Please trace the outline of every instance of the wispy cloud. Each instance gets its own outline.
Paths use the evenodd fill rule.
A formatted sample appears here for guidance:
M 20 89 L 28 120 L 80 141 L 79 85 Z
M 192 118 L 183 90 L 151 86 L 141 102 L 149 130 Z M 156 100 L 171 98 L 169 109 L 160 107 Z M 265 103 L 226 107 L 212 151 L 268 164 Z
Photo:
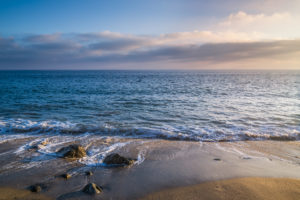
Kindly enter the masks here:
M 260 14 L 248 14 L 244 12 L 239 12 L 230 15 L 215 25 L 210 30 L 186 32 L 181 32 L 157 35 L 140 35 L 124 34 L 107 31 L 97 33 L 63 34 L 43 34 L 27 35 L 21 38 L 5 37 L 0 37 L 0 69 L 62 69 L 66 68 L 95 69 L 107 68 L 107 66 L 120 68 L 124 65 L 127 69 L 137 65 L 140 69 L 147 68 L 154 68 L 158 66 L 165 68 L 171 68 L 176 65 L 182 68 L 204 68 L 215 65 L 220 66 L 234 63 L 242 66 L 247 62 L 257 66 L 262 60 L 270 65 L 275 62 L 280 65 L 290 68 L 300 69 L 300 38 L 294 38 L 285 32 L 292 31 L 294 35 L 300 34 L 298 23 L 292 15 L 288 13 L 275 13 L 270 15 Z M 287 26 L 280 33 L 281 25 Z M 271 34 L 275 32 L 278 34 Z
M 214 63 L 240 61 L 247 59 L 255 60 L 260 58 L 269 59 L 282 59 L 287 56 L 290 59 L 298 59 L 300 56 L 300 40 L 281 40 L 265 42 L 247 42 L 207 43 L 203 44 L 199 43 L 191 44 L 186 43 L 178 44 L 169 44 L 169 42 L 164 43 L 154 38 L 132 40 L 134 39 L 110 40 L 105 42 L 85 43 L 80 43 L 79 41 L 59 38 L 58 40 L 35 43 L 19 43 L 15 40 L 10 38 L 0 38 L 0 67 L 3 69 L 18 68 L 22 69 L 39 67 L 42 68 L 58 68 L 66 66 L 73 66 L 81 65 L 83 69 L 92 66 L 98 66 L 100 69 L 102 65 L 113 64 L 151 62 L 163 62 L 168 61 L 184 63 L 197 62 L 205 62 Z

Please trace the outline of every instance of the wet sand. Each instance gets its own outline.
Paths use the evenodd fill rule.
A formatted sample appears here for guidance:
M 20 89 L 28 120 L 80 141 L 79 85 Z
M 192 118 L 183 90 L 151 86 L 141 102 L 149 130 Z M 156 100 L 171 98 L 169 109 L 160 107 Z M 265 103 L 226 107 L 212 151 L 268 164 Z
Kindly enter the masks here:
M 281 187 L 288 191 L 292 192 L 295 184 L 300 182 L 289 179 L 300 179 L 300 161 L 300 142 L 272 141 L 222 142 L 193 142 L 160 140 L 101 138 L 97 136 L 66 138 L 59 136 L 60 141 L 48 136 L 32 136 L 27 138 L 8 140 L 0 145 L 0 182 L 1 192 L 5 191 L 4 187 L 23 190 L 36 183 L 42 183 L 46 187 L 39 193 L 50 198 L 59 200 L 66 199 L 139 199 L 148 195 L 165 195 L 165 191 L 181 191 L 182 196 L 191 189 L 191 199 L 197 195 L 194 191 L 204 183 L 205 187 L 212 188 L 217 184 L 228 189 L 229 193 L 235 192 L 242 195 L 244 192 L 259 193 L 258 188 L 251 188 L 262 183 L 261 179 L 235 179 L 245 177 L 264 177 L 265 185 L 259 186 L 270 188 L 262 191 L 276 191 Z M 128 168 L 114 168 L 102 166 L 94 162 L 101 157 L 102 151 L 97 151 L 100 147 L 110 153 L 116 152 L 122 155 L 133 158 L 139 158 L 139 162 Z M 80 143 L 88 150 L 88 156 L 82 159 L 71 161 L 56 157 L 55 152 L 61 147 L 73 143 Z M 104 188 L 102 193 L 95 196 L 84 194 L 82 190 L 86 184 L 92 182 Z M 44 141 L 46 138 L 49 142 L 46 149 L 36 150 L 22 148 L 32 141 Z M 73 176 L 67 180 L 61 177 L 62 173 L 68 173 Z M 85 171 L 93 171 L 93 176 L 86 176 Z M 275 182 L 274 177 L 285 178 Z M 243 188 L 236 187 L 242 181 Z M 226 180 L 225 182 L 215 182 L 213 181 Z M 166 192 L 172 197 L 173 192 Z M 215 193 L 211 194 L 218 195 L 223 193 Z M 291 194 L 289 198 L 293 199 Z
M 236 199 L 251 200 L 298 200 L 300 197 L 300 179 L 272 178 L 239 178 L 237 179 L 233 179 L 209 182 L 188 187 L 183 187 L 166 190 L 152 194 L 148 195 L 140 200 L 217 200 L 232 200 Z
M 51 200 L 51 198 L 44 196 L 44 195 L 32 193 L 31 191 L 22 189 L 17 189 L 11 188 L 4 187 L 0 188 L 0 200 Z

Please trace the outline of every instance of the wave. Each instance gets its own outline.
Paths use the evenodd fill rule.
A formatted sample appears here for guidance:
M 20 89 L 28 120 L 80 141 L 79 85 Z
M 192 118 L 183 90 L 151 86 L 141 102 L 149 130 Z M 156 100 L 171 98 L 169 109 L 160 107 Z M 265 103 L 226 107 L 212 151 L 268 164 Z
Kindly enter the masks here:
M 41 121 L 34 121 L 22 119 L 9 119 L 7 120 L 0 120 L 0 143 L 4 141 L 11 134 L 48 134 L 52 135 L 59 134 L 70 134 L 74 135 L 89 134 L 98 134 L 104 136 L 117 136 L 133 138 L 152 139 L 178 140 L 189 141 L 219 142 L 254 140 L 268 140 L 291 141 L 300 140 L 300 129 L 291 129 L 287 132 L 280 131 L 269 133 L 272 131 L 265 132 L 261 131 L 251 132 L 252 130 L 231 129 L 221 130 L 210 128 L 197 129 L 193 128 L 190 129 L 181 127 L 180 129 L 168 126 L 151 128 L 147 127 L 116 127 L 107 124 L 95 125 L 91 125 L 76 123 L 51 120 Z

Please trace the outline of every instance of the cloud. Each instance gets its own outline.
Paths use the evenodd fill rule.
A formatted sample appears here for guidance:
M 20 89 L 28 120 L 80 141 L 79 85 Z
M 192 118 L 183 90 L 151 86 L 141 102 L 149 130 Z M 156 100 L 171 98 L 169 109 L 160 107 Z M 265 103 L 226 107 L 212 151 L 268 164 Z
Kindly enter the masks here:
M 148 62 L 154 60 L 158 61 L 163 60 L 170 60 L 178 62 L 204 61 L 215 62 L 221 62 L 242 60 L 246 59 L 269 58 L 274 58 L 296 53 L 296 54 L 300 54 L 300 40 L 295 40 L 291 41 L 281 41 L 265 42 L 243 43 L 221 43 L 198 45 L 167 46 L 147 51 L 135 51 L 125 55 L 114 54 L 109 56 L 97 57 L 90 58 L 95 61 L 104 62 L 108 61 L 117 62 Z
M 31 35 L 23 38 L 24 43 L 25 42 L 32 43 L 37 43 L 52 42 L 58 40 L 60 38 L 61 34 L 46 34 L 44 35 Z
M 98 42 L 90 44 L 89 47 L 90 50 L 111 51 L 121 51 L 135 49 L 140 47 L 143 46 L 149 45 L 149 41 L 140 39 L 114 39 L 116 40 L 104 41 Z
M 230 15 L 218 23 L 209 30 L 173 33 L 157 35 L 140 35 L 124 34 L 107 31 L 97 33 L 63 34 L 46 34 L 26 35 L 20 38 L 6 37 L 0 37 L 0 69 L 91 69 L 114 68 L 137 68 L 141 69 L 148 68 L 171 68 L 175 67 L 182 68 L 202 68 L 218 66 L 225 67 L 235 65 L 240 67 L 252 65 L 254 66 L 271 66 L 276 63 L 279 67 L 286 67 L 296 69 L 300 69 L 300 39 L 295 36 L 300 36 L 300 28 L 299 23 L 294 16 L 289 13 L 274 13 L 270 15 L 260 14 L 248 14 L 244 12 L 239 12 Z
M 257 33 L 262 37 L 260 38 L 276 39 L 291 38 L 295 38 L 300 36 L 300 16 L 293 14 L 293 15 L 288 12 L 275 13 L 268 15 L 262 13 L 258 14 L 248 14 L 241 11 L 236 13 L 231 14 L 225 19 L 221 21 L 218 25 L 213 28 L 220 31 L 225 30 L 235 32 Z
M 241 2 L 240 3 L 240 9 L 248 11 L 256 11 L 266 13 L 268 12 L 269 14 L 278 12 L 287 11 L 294 13 L 298 13 L 299 11 L 300 1 L 298 0 L 288 0 L 290 1 L 282 0 L 252 0 L 247 2 L 239 1 L 233 3 Z
M 117 39 L 111 39 L 105 43 L 98 42 L 92 44 L 80 43 L 80 41 L 63 38 L 53 41 L 44 40 L 36 44 L 35 41 L 31 43 L 21 43 L 11 38 L 0 38 L 0 69 L 19 69 L 42 68 L 49 68 L 58 69 L 67 66 L 76 68 L 80 66 L 84 69 L 113 65 L 125 65 L 141 63 L 164 63 L 168 62 L 175 63 L 180 63 L 187 68 L 184 63 L 203 63 L 216 64 L 230 62 L 236 62 L 244 60 L 250 60 L 265 59 L 274 60 L 279 59 L 288 60 L 292 59 L 299 60 L 300 54 L 300 40 L 280 40 L 265 42 L 236 42 L 214 43 L 192 43 L 188 42 L 175 44 L 173 40 L 179 39 L 183 37 L 181 33 L 176 34 L 166 35 L 150 38 L 148 42 L 145 37 L 133 39 L 129 39 L 125 36 Z M 95 53 L 95 50 L 102 50 L 107 53 Z

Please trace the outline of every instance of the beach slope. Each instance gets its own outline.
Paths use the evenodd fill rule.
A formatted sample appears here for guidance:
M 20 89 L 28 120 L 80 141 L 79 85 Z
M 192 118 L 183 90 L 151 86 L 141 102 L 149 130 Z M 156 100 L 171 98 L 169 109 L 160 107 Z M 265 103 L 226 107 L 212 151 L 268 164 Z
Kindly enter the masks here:
M 300 179 L 276 178 L 272 178 L 252 177 L 250 178 L 241 178 L 224 180 L 208 182 L 192 186 L 186 187 L 182 187 L 164 190 L 156 193 L 150 194 L 141 199 L 144 200 L 180 200 L 213 200 L 217 199 L 222 200 L 232 200 L 236 199 L 251 200 L 294 200 L 298 200 L 300 197 Z

